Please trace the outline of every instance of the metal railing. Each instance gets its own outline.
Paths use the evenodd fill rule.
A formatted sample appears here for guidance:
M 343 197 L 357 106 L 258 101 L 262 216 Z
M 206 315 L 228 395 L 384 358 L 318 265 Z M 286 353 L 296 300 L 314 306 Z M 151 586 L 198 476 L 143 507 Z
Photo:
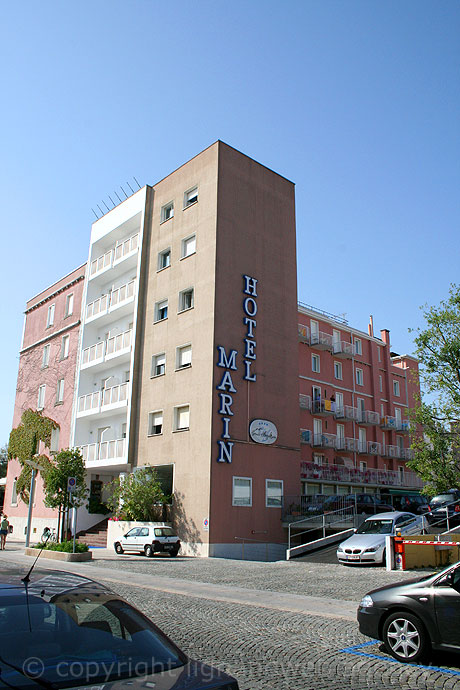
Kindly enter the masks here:
M 102 460 L 124 458 L 125 455 L 126 439 L 118 439 L 97 443 L 82 445 L 80 448 L 84 462 L 93 462 L 98 460 Z
M 368 425 L 380 425 L 380 416 L 378 412 L 367 410 L 362 410 L 358 408 L 358 423 Z
M 116 244 L 114 252 L 114 261 L 118 261 L 125 257 L 128 254 L 138 249 L 139 241 L 139 233 L 136 234 L 125 240 Z
M 113 404 L 127 400 L 128 394 L 128 383 L 123 383 L 103 390 L 102 405 L 105 406 Z
M 311 410 L 311 396 L 302 394 L 299 394 L 299 404 L 301 409 Z
M 312 462 L 301 462 L 301 478 L 304 480 L 312 479 L 330 481 L 340 481 L 355 484 L 362 484 L 366 485 L 371 484 L 400 487 L 399 486 L 418 488 L 423 487 L 423 482 L 419 476 L 413 472 L 406 471 L 401 475 L 399 472 L 391 470 L 371 469 L 362 470 L 357 468 L 331 464 L 323 465 L 318 465 Z
M 96 276 L 95 275 L 108 267 L 111 267 L 112 263 L 113 253 L 113 249 L 110 249 L 102 255 L 93 260 L 90 265 L 90 277 Z
M 99 341 L 99 342 L 89 347 L 84 349 L 82 353 L 82 364 L 88 364 L 97 360 L 103 359 L 104 355 L 105 347 L 105 341 Z
M 112 308 L 134 296 L 135 288 L 135 280 L 132 280 L 124 285 L 112 291 L 110 297 L 110 307 Z
M 302 324 L 298 324 L 298 337 L 299 341 L 308 344 L 310 344 L 310 330 L 308 326 Z
M 78 412 L 84 412 L 100 408 L 101 395 L 100 391 L 98 391 L 93 393 L 85 395 L 79 397 L 78 402 Z
M 353 347 L 352 343 L 345 341 L 339 341 L 333 340 L 333 354 L 338 357 L 342 357 L 351 358 L 353 355 Z
M 87 304 L 86 311 L 86 319 L 98 316 L 107 312 L 109 301 L 109 295 L 106 294 L 97 299 L 92 302 Z
M 323 539 L 326 535 L 326 529 L 335 529 L 341 523 L 345 521 L 355 523 L 356 517 L 356 506 L 346 506 L 336 510 L 318 515 L 305 518 L 301 520 L 289 523 L 288 528 L 288 549 L 292 549 L 292 527 L 296 528 L 295 539 L 302 537 L 302 543 L 306 543 L 305 538 L 306 534 L 316 533 L 321 532 Z M 300 524 L 304 525 L 306 524 L 310 526 L 300 531 L 297 531 Z
M 338 419 L 342 419 L 352 421 L 358 421 L 358 408 L 348 405 L 341 405 L 336 407 L 335 416 Z
M 106 351 L 106 355 L 113 355 L 120 351 L 130 347 L 131 341 L 132 330 L 131 329 L 124 332 L 111 337 L 107 341 Z
M 327 333 L 319 331 L 320 332 L 310 332 L 310 344 L 320 349 L 327 349 L 332 351 L 333 347 L 333 336 Z

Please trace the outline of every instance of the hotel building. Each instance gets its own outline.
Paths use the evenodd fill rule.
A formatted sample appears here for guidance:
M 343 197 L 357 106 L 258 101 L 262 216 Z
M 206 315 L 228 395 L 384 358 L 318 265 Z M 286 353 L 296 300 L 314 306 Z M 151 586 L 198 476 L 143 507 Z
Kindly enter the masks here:
M 13 427 L 27 407 L 37 408 L 60 423 L 59 439 L 54 439 L 54 449 L 79 446 L 85 461 L 93 504 L 104 500 L 105 487 L 113 478 L 146 466 L 154 466 L 166 492 L 174 494 L 170 514 L 187 553 L 208 556 L 241 557 L 242 546 L 256 557 L 262 543 L 269 558 L 284 557 L 286 538 L 282 497 L 303 494 L 356 491 L 356 485 L 374 492 L 390 480 L 400 487 L 416 483 L 405 470 L 409 441 L 405 412 L 418 385 L 408 374 L 417 368 L 414 359 L 391 356 L 387 331 L 380 340 L 297 303 L 294 184 L 219 141 L 156 184 L 142 188 L 93 224 L 87 264 L 27 304 L 18 382 L 27 378 L 27 389 L 18 384 Z M 20 468 L 11 460 L 4 506 L 17 534 L 23 534 L 27 507 L 15 496 L 14 479 Z M 41 504 L 41 487 L 38 481 L 33 523 L 37 531 L 53 520 Z M 104 515 L 79 510 L 79 530 L 100 522 Z M 46 347 L 57 356 L 44 366 Z M 64 315 L 72 294 L 72 315 Z

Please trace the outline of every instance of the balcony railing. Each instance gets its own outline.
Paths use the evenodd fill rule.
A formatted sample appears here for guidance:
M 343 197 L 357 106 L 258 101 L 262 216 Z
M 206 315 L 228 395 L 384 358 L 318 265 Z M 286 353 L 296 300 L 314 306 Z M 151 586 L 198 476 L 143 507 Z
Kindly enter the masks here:
M 336 435 L 332 434 L 323 433 L 321 434 L 313 434 L 313 447 L 332 448 L 336 448 Z
M 397 430 L 397 422 L 396 417 L 395 417 L 387 415 L 383 416 L 381 420 L 380 425 L 382 429 Z
M 102 399 L 102 405 L 105 406 L 112 405 L 121 402 L 126 401 L 128 397 L 128 383 L 124 383 L 103 390 Z
M 301 478 L 304 480 L 312 479 L 330 481 L 338 481 L 356 484 L 371 484 L 389 486 L 401 486 L 415 488 L 421 488 L 423 483 L 419 476 L 412 472 L 406 471 L 403 473 L 393 471 L 374 469 L 361 470 L 357 468 L 350 468 L 340 465 L 320 465 L 310 462 L 301 462 Z
M 87 305 L 86 310 L 86 320 L 106 313 L 108 309 L 109 301 L 109 295 L 106 294 L 95 300 Z
M 393 458 L 401 458 L 402 456 L 402 451 L 405 449 L 401 449 L 397 446 L 393 445 L 386 445 L 384 448 L 384 454 L 386 457 Z
M 114 261 L 118 261 L 120 260 L 137 249 L 139 244 L 139 232 L 124 241 L 116 244 L 114 252 Z
M 410 431 L 410 422 L 408 421 L 397 420 L 397 431 L 400 432 L 405 433 L 409 433 Z
M 380 415 L 376 412 L 368 410 L 362 410 L 358 408 L 358 423 L 364 425 L 380 425 Z
M 101 393 L 98 391 L 93 393 L 85 395 L 79 397 L 78 402 L 78 412 L 80 413 L 98 410 L 100 406 L 101 400 Z
M 101 341 L 89 347 L 84 349 L 82 353 L 82 365 L 89 364 L 94 362 L 98 360 L 103 360 L 105 348 L 105 341 Z
M 126 446 L 126 438 L 114 440 L 80 446 L 80 450 L 85 463 L 106 460 L 125 458 Z
M 321 399 L 316 399 L 311 402 L 311 410 L 312 414 L 322 416 L 330 416 L 335 414 L 336 410 L 336 404 L 333 400 Z
M 310 331 L 309 327 L 302 324 L 298 324 L 298 336 L 299 342 L 304 342 L 302 343 L 310 344 Z
M 318 349 L 324 350 L 328 350 L 332 351 L 333 347 L 333 339 L 332 335 L 322 332 L 310 332 L 310 345 Z
M 347 450 L 346 440 L 345 437 L 341 436 L 336 436 L 336 441 L 335 448 L 338 450 Z
M 347 359 L 351 359 L 353 356 L 353 348 L 352 343 L 344 341 L 337 341 L 333 340 L 333 348 L 332 350 L 335 357 Z
M 135 281 L 133 280 L 128 283 L 112 291 L 110 297 L 110 307 L 112 308 L 125 301 L 133 297 L 135 289 Z
M 352 421 L 358 421 L 358 409 L 349 405 L 337 405 L 336 407 L 335 418 Z
M 349 452 L 358 452 L 359 444 L 358 440 L 354 438 L 346 438 L 346 450 Z
M 378 442 L 373 441 L 369 441 L 368 444 L 368 454 L 373 455 L 381 455 L 381 444 Z
M 90 267 L 90 277 L 94 276 L 98 273 L 112 266 L 113 253 L 113 249 L 108 250 L 108 251 L 91 262 Z
M 129 348 L 131 346 L 131 342 L 132 330 L 128 330 L 120 334 L 113 336 L 107 340 L 106 353 L 106 357 L 116 354 L 122 350 Z
M 367 441 L 362 440 L 358 440 L 358 453 L 363 454 L 368 454 L 368 450 Z
M 411 448 L 406 448 L 402 449 L 402 457 L 406 460 L 410 460 L 414 458 L 414 450 Z
M 299 400 L 300 408 L 303 409 L 310 410 L 311 408 L 311 398 L 309 395 L 299 394 Z

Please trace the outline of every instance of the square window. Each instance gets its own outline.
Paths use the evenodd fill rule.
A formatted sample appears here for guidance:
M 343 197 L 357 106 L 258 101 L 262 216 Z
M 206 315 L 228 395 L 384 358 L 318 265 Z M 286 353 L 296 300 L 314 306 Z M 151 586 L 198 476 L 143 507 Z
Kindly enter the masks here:
M 42 363 L 42 368 L 45 368 L 49 366 L 50 350 L 50 346 L 49 344 L 44 346 L 43 350 Z
M 190 367 L 191 365 L 192 350 L 191 343 L 187 345 L 181 346 L 176 349 L 176 368 L 179 369 Z
M 47 318 L 46 328 L 53 326 L 54 324 L 55 308 L 55 304 L 53 304 L 48 307 Z
M 340 362 L 334 362 L 334 375 L 336 379 L 340 379 L 340 381 L 343 377 L 342 370 L 342 363 Z
M 181 258 L 185 258 L 195 253 L 196 251 L 196 234 L 186 238 L 182 240 L 181 245 Z
M 354 338 L 355 352 L 355 354 L 360 355 L 362 355 L 362 343 L 361 339 L 357 338 Z
M 163 411 L 157 411 L 149 413 L 149 432 L 148 430 L 149 435 L 158 435 L 162 434 L 163 424 Z
M 169 247 L 158 254 L 158 259 L 157 270 L 159 271 L 170 266 L 171 262 L 171 251 Z
M 184 209 L 190 206 L 198 201 L 198 187 L 195 187 L 185 192 L 184 197 Z
M 167 319 L 168 313 L 168 300 L 166 299 L 160 301 L 155 304 L 155 313 L 154 317 L 156 322 L 158 322 Z
M 161 353 L 153 356 L 152 361 L 151 376 L 153 377 L 160 376 L 165 374 L 166 357 L 165 353 Z
M 399 381 L 393 381 L 393 389 L 394 395 L 399 397 L 400 395 L 400 386 Z
M 41 385 L 38 390 L 37 409 L 40 410 L 44 408 L 45 404 L 45 397 L 46 385 Z
M 194 292 L 193 288 L 189 288 L 179 293 L 179 306 L 178 311 L 181 312 L 190 309 L 194 306 Z
M 276 480 L 266 479 L 265 483 L 266 493 L 266 507 L 282 508 L 283 492 L 283 480 Z
M 168 204 L 164 205 L 161 209 L 161 222 L 164 222 L 170 219 L 174 216 L 174 206 L 173 202 L 169 202 Z
M 56 402 L 57 403 L 62 403 L 64 400 L 64 379 L 59 379 L 57 383 Z
M 356 384 L 361 386 L 365 385 L 363 383 L 363 370 L 361 369 L 356 369 Z
M 232 506 L 241 506 L 252 507 L 252 478 L 240 477 L 233 477 Z
M 316 354 L 312 354 L 312 371 L 315 373 L 320 373 L 320 356 Z
M 190 423 L 190 414 L 189 405 L 183 405 L 174 408 L 174 431 L 188 430 Z
M 73 314 L 74 294 L 69 294 L 71 295 L 67 295 L 66 299 L 65 308 L 65 317 L 67 317 Z
M 70 335 L 66 335 L 62 337 L 61 346 L 61 360 L 64 359 L 68 358 L 69 354 Z

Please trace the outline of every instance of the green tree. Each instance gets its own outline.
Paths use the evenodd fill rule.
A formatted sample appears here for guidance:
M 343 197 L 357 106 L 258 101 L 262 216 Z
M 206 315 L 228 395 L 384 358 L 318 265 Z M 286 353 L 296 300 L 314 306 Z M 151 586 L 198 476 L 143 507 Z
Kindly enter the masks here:
M 2 478 L 6 477 L 7 473 L 8 455 L 8 446 L 9 445 L 5 444 L 0 448 L 0 478 Z
M 422 429 L 423 435 L 419 434 L 411 444 L 416 456 L 407 464 L 413 469 L 427 482 L 423 492 L 431 495 L 453 488 L 460 488 L 460 286 L 451 285 L 448 300 L 442 301 L 438 307 L 424 306 L 423 311 L 426 324 L 425 329 L 417 329 L 415 338 L 416 354 L 419 360 L 422 386 L 430 401 L 420 399 L 412 414 L 412 422 L 416 428 Z
M 106 503 L 119 518 L 140 521 L 152 521 L 161 518 L 161 507 L 168 499 L 162 490 L 154 469 L 146 467 L 138 470 L 122 478 L 117 478 L 108 485 L 110 496 Z
M 44 454 L 36 456 L 39 442 L 42 441 L 46 448 L 50 448 L 52 431 L 60 426 L 53 420 L 45 416 L 39 411 L 28 409 L 23 414 L 21 418 L 21 424 L 11 431 L 9 439 L 8 450 L 8 458 L 17 458 L 22 468 L 17 480 L 16 489 L 18 494 L 23 501 L 28 504 L 32 469 L 25 461 L 34 458 L 44 469 L 49 464 L 49 460 L 48 456 Z
M 47 465 L 42 473 L 44 481 L 45 505 L 51 508 L 58 509 L 63 517 L 62 525 L 66 524 L 65 516 L 67 516 L 67 524 L 70 507 L 80 507 L 85 501 L 88 494 L 88 490 L 85 479 L 86 473 L 84 461 L 80 452 L 78 449 L 66 449 L 60 451 Z M 73 476 L 76 480 L 75 489 L 70 496 L 68 490 L 68 478 Z

